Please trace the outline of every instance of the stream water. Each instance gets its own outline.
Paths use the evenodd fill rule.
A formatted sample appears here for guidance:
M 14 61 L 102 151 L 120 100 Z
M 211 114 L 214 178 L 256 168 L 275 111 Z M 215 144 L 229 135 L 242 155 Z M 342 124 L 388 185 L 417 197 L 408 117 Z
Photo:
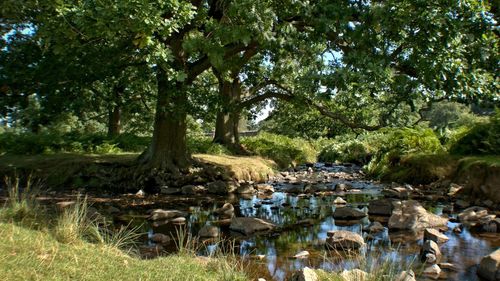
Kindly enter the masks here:
M 371 265 L 377 265 L 389 261 L 403 268 L 410 265 L 417 272 L 423 267 L 417 257 L 423 242 L 421 233 L 401 232 L 394 233 L 387 230 L 387 217 L 368 216 L 359 221 L 343 221 L 335 220 L 332 215 L 336 207 L 332 200 L 340 196 L 348 202 L 347 206 L 365 211 L 369 201 L 381 197 L 382 184 L 362 180 L 356 167 L 333 166 L 328 168 L 318 164 L 313 174 L 306 177 L 320 179 L 318 189 L 325 191 L 311 194 L 289 193 L 296 185 L 279 180 L 273 183 L 276 192 L 269 194 L 214 196 L 203 195 L 191 196 L 180 195 L 148 197 L 141 199 L 127 200 L 127 206 L 122 206 L 120 215 L 115 217 L 116 222 L 140 224 L 149 235 L 160 233 L 175 236 L 180 227 L 195 236 L 201 227 L 208 224 L 219 226 L 224 241 L 234 241 L 229 248 L 224 242 L 207 242 L 197 248 L 200 255 L 208 255 L 219 248 L 230 249 L 246 261 L 249 274 L 255 279 L 261 277 L 267 280 L 286 280 L 293 272 L 306 266 L 333 271 L 356 268 L 366 269 Z M 440 280 L 480 280 L 476 274 L 476 267 L 483 256 L 488 254 L 500 246 L 500 236 L 496 234 L 473 234 L 465 228 L 460 234 L 452 231 L 456 223 L 450 222 L 446 234 L 451 239 L 439 247 L 443 255 L 441 262 L 454 264 L 458 271 L 443 270 Z M 235 208 L 235 216 L 257 217 L 269 220 L 280 226 L 280 230 L 247 237 L 229 230 L 229 225 L 220 222 L 214 211 L 225 203 L 232 203 Z M 367 244 L 358 254 L 344 254 L 327 252 L 324 245 L 329 230 L 349 230 L 363 235 Z M 150 211 L 156 208 L 181 210 L 189 213 L 183 225 L 169 223 L 163 224 L 153 223 L 145 219 Z M 159 250 L 160 254 L 175 251 L 175 244 L 159 247 L 144 237 L 143 250 L 151 252 L 151 249 Z M 448 207 L 448 202 L 421 201 L 425 208 L 436 214 L 441 214 L 444 208 Z M 363 230 L 372 221 L 380 221 L 385 227 L 384 231 L 374 235 L 367 235 Z M 354 188 L 349 191 L 340 193 L 328 192 L 338 183 L 348 183 Z M 304 259 L 294 259 L 290 257 L 306 249 L 311 255 Z M 306 170 L 293 175 L 307 175 Z M 423 276 L 418 280 L 426 280 Z

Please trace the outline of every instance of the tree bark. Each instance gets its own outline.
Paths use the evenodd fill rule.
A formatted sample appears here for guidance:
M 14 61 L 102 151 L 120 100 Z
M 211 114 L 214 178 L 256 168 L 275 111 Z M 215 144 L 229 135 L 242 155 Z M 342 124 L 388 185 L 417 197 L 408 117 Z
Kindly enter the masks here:
M 219 76 L 219 92 L 221 99 L 221 109 L 217 112 L 215 132 L 213 142 L 223 145 L 233 152 L 238 153 L 242 152 L 239 136 L 239 122 L 241 109 L 240 109 L 239 105 L 241 101 L 241 84 L 238 77 L 233 77 L 231 82 Z
M 108 137 L 115 137 L 121 134 L 121 107 L 118 105 L 114 105 L 113 107 L 109 109 L 108 118 Z
M 186 116 L 187 95 L 183 83 L 173 83 L 168 81 L 165 72 L 158 66 L 157 76 L 158 92 L 153 135 L 151 143 L 147 150 L 139 157 L 140 163 L 148 167 L 161 169 L 174 173 L 178 173 L 187 169 L 190 163 L 190 158 L 187 152 L 186 135 L 187 131 Z
M 113 105 L 109 108 L 108 113 L 108 137 L 115 137 L 121 134 L 121 116 L 122 112 L 121 103 L 121 96 L 124 90 L 122 86 L 115 86 L 113 90 Z

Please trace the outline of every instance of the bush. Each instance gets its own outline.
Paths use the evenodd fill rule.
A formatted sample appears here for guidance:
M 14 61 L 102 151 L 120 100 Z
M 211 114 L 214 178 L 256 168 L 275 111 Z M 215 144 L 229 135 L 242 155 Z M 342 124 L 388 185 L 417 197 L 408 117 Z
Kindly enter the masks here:
M 103 134 L 91 134 L 69 133 L 62 134 L 50 132 L 44 132 L 37 134 L 27 132 L 23 133 L 6 132 L 0 135 L 0 152 L 7 153 L 29 155 L 61 152 L 84 153 L 92 153 L 101 154 L 127 152 L 139 152 L 144 150 L 149 143 L 150 137 L 141 137 L 129 134 L 124 134 L 114 138 L 110 138 Z
M 200 154 L 208 154 L 221 155 L 225 154 L 230 155 L 231 153 L 227 148 L 219 144 L 213 143 L 211 137 L 199 136 L 192 136 L 187 138 L 187 144 L 189 152 L 195 154 L 199 153 Z
M 263 157 L 269 158 L 275 161 L 282 168 L 294 166 L 300 163 L 316 162 L 317 152 L 314 146 L 309 142 L 301 138 L 290 138 L 285 136 L 267 133 L 260 133 L 258 136 L 243 138 L 242 143 L 245 148 L 251 152 Z
M 387 129 L 383 130 L 379 133 L 374 134 L 368 141 L 369 145 L 376 151 L 367 167 L 370 174 L 380 177 L 387 173 L 390 168 L 398 165 L 403 156 L 422 153 L 439 153 L 445 151 L 435 133 L 430 128 L 424 128 L 418 127 L 416 128 L 409 128 Z
M 336 161 L 360 164 L 367 164 L 371 158 L 371 154 L 366 144 L 359 140 L 351 140 L 343 142 L 336 140 L 338 141 L 333 141 L 322 147 L 319 154 L 318 159 L 321 162 L 334 162 Z
M 500 110 L 497 110 L 495 114 L 491 116 L 489 122 L 481 124 L 478 124 L 471 129 L 462 133 L 455 142 L 451 142 L 450 147 L 450 153 L 457 155 L 485 155 L 487 154 L 500 155 Z

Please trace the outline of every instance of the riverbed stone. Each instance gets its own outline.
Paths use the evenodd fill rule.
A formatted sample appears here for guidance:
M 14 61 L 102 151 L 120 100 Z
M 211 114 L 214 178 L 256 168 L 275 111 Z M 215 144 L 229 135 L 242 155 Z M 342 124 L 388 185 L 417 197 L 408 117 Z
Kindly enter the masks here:
M 449 239 L 449 238 L 438 230 L 436 229 L 430 228 L 426 228 L 424 231 L 424 240 L 431 240 L 437 243 L 444 243 L 448 241 Z
M 334 191 L 337 192 L 345 192 L 352 188 L 352 186 L 348 184 L 342 183 L 337 183 L 334 188 Z
M 371 201 L 370 200 L 368 207 L 368 212 L 370 215 L 383 216 L 391 216 L 392 212 L 394 208 L 393 203 L 397 200 L 393 199 L 379 199 Z
M 362 236 L 356 233 L 350 231 L 342 230 L 336 230 L 334 231 L 328 231 L 327 234 L 328 238 L 326 240 L 326 246 L 330 248 L 346 250 L 353 249 L 359 249 L 365 244 Z
M 351 270 L 344 270 L 340 273 L 340 277 L 345 281 L 364 281 L 369 279 L 369 274 L 366 272 L 362 270 L 358 269 L 353 269 Z
M 459 213 L 458 216 L 459 220 L 463 223 L 476 222 L 482 219 L 488 215 L 488 210 L 482 207 L 477 206 L 473 206 L 466 209 Z
M 276 227 L 273 223 L 263 219 L 251 217 L 233 217 L 229 228 L 234 231 L 240 232 L 246 235 L 252 234 L 256 232 L 264 231 L 268 231 L 273 229 Z
M 215 226 L 207 225 L 205 225 L 199 230 L 198 235 L 199 237 L 204 238 L 215 238 L 219 237 L 220 233 L 219 228 Z
M 416 230 L 435 227 L 446 226 L 448 219 L 439 216 L 428 212 L 425 209 L 421 204 L 416 201 L 412 200 L 405 201 L 394 203 L 395 208 L 389 220 L 388 225 L 389 229 L 406 230 Z
M 255 189 L 251 184 L 245 183 L 243 183 L 236 189 L 236 193 L 241 194 L 251 194 L 255 193 Z
M 290 281 L 318 281 L 319 279 L 315 271 L 312 269 L 308 267 L 306 267 L 301 270 L 294 273 L 291 278 Z
M 181 189 L 179 188 L 174 188 L 166 186 L 162 186 L 161 188 L 160 186 L 160 192 L 161 194 L 170 195 L 181 194 Z
M 173 219 L 179 217 L 183 217 L 187 216 L 187 213 L 182 211 L 176 210 L 170 210 L 156 209 L 151 212 L 149 219 L 154 220 L 152 221 L 162 220 Z
M 160 233 L 156 233 L 152 235 L 151 234 L 150 240 L 155 243 L 162 244 L 166 244 L 170 243 L 172 239 L 170 236 Z
M 268 184 L 258 184 L 257 183 L 256 188 L 259 192 L 266 193 L 274 193 L 275 191 L 272 185 Z
M 422 275 L 426 276 L 433 279 L 438 279 L 441 272 L 441 268 L 436 264 L 433 265 L 428 267 L 423 270 Z
M 453 183 L 451 183 L 449 187 L 447 195 L 452 197 L 456 196 L 458 192 L 460 192 L 463 188 L 463 186 Z
M 409 271 L 403 271 L 398 275 L 396 277 L 394 281 L 416 281 L 415 277 L 415 273 L 411 270 L 407 270 Z
M 337 205 L 343 205 L 347 204 L 347 201 L 340 197 L 338 197 L 334 199 L 333 203 Z
M 202 193 L 206 191 L 205 187 L 200 185 L 186 185 L 181 188 L 182 194 L 189 195 L 194 195 L 200 193 Z
M 234 206 L 230 203 L 225 203 L 222 207 L 215 210 L 214 212 L 220 216 L 218 217 L 225 218 L 229 218 L 233 217 L 234 213 Z
M 370 224 L 366 229 L 367 232 L 370 233 L 376 233 L 384 231 L 384 226 L 379 222 L 375 221 L 371 223 Z
M 237 188 L 237 185 L 233 182 L 229 182 L 218 180 L 219 181 L 212 182 L 207 185 L 207 192 L 210 193 L 214 194 L 223 195 L 234 192 Z
M 433 264 L 433 263 L 437 263 L 438 259 L 440 259 L 441 255 L 441 253 L 439 247 L 437 243 L 431 240 L 425 240 L 420 253 L 420 258 L 422 262 L 425 262 Z
M 496 281 L 500 280 L 500 249 L 497 249 L 497 250 L 486 256 L 482 258 L 478 268 L 477 270 L 477 274 L 484 279 L 488 281 Z
M 386 188 L 382 190 L 382 194 L 387 197 L 392 198 L 404 199 L 408 199 L 408 198 L 410 194 L 410 190 L 404 187 L 400 186 L 401 187 L 396 187 Z
M 302 259 L 306 258 L 311 254 L 307 251 L 301 251 L 299 252 L 293 256 L 293 258 L 298 259 Z
M 359 210 L 353 208 L 345 207 L 340 207 L 336 208 L 333 214 L 334 219 L 349 220 L 355 220 L 360 219 L 366 217 L 365 213 Z

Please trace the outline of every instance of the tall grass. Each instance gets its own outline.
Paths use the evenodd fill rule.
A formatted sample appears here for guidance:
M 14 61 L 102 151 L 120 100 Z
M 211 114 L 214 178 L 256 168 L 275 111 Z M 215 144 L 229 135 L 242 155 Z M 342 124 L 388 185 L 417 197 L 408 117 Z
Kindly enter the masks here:
M 95 222 L 88 215 L 88 211 L 87 196 L 82 199 L 79 195 L 76 202 L 63 210 L 56 223 L 53 230 L 53 235 L 59 242 L 63 243 L 72 244 L 81 242 L 84 240 L 89 241 L 96 240 L 98 231 L 94 228 Z
M 41 225 L 40 219 L 40 213 L 39 206 L 36 200 L 36 197 L 40 189 L 41 181 L 32 179 L 34 178 L 30 174 L 27 178 L 24 187 L 21 187 L 21 180 L 19 176 L 15 175 L 13 177 L 5 176 L 4 180 L 4 184 L 7 190 L 7 198 L 2 209 L 0 209 L 0 221 L 19 223 L 28 227 L 36 227 Z

